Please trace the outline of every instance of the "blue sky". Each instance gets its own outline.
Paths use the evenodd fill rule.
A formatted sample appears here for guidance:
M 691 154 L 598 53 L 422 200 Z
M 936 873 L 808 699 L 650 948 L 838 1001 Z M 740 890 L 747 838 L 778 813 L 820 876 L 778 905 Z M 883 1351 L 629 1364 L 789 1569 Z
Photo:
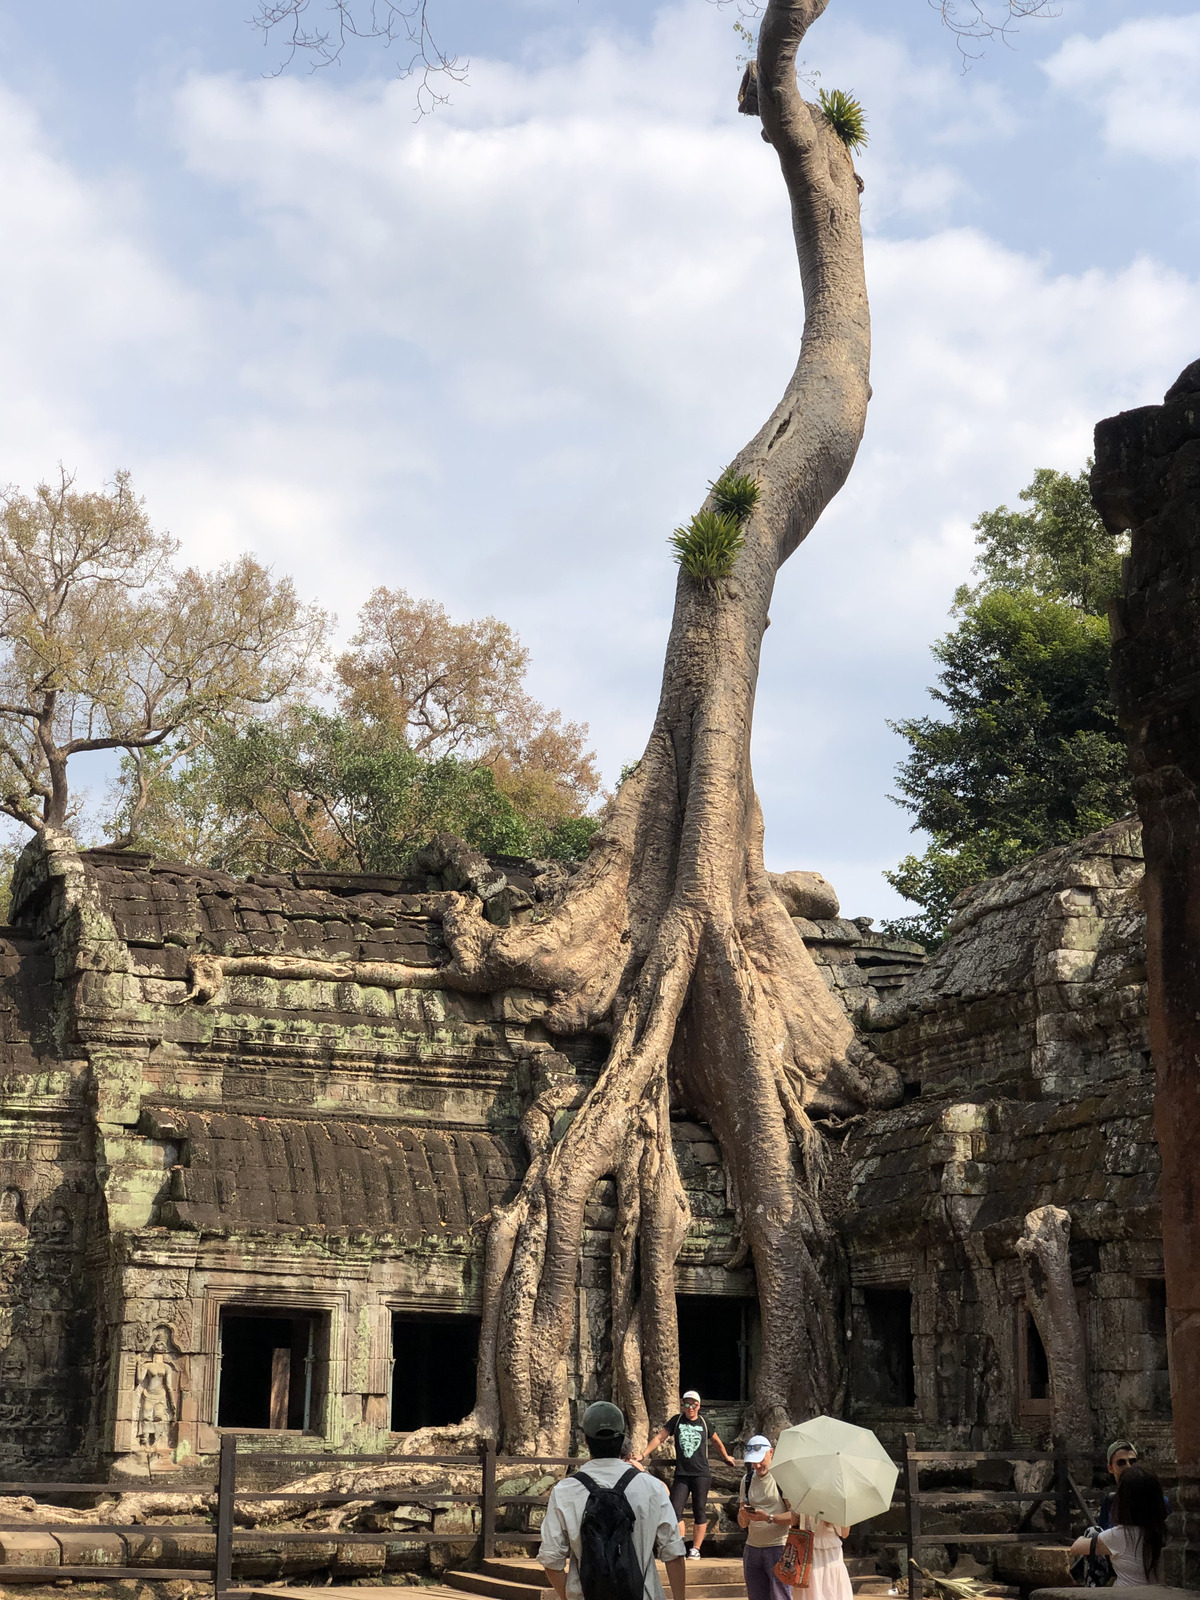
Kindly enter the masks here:
M 655 703 L 674 580 L 665 538 L 773 405 L 795 357 L 801 310 L 782 187 L 769 150 L 734 109 L 738 46 L 730 12 L 703 0 L 430 0 L 444 44 L 472 64 L 451 105 L 414 120 L 413 91 L 379 52 L 360 46 L 332 70 L 263 76 L 279 59 L 245 24 L 250 0 L 67 0 L 37 7 L 0 0 L 0 478 L 29 486 L 62 460 L 88 482 L 128 466 L 156 516 L 201 564 L 251 548 L 339 614 L 344 630 L 374 584 L 402 585 L 465 616 L 491 612 L 516 625 L 532 652 L 531 689 L 589 727 L 609 780 L 640 753 Z M 887 794 L 902 748 L 886 721 L 919 712 L 953 591 L 969 572 L 972 518 L 1017 494 L 1037 466 L 1079 467 L 1098 417 L 1155 399 L 1199 349 L 1200 10 L 1191 3 L 1071 0 L 966 71 L 927 0 L 834 0 L 806 43 L 806 67 L 864 101 L 873 138 L 860 163 L 876 345 L 872 415 L 851 482 L 780 576 L 756 712 L 755 760 L 772 866 L 819 868 L 838 887 L 846 913 L 885 915 L 900 905 L 879 874 L 916 842 Z

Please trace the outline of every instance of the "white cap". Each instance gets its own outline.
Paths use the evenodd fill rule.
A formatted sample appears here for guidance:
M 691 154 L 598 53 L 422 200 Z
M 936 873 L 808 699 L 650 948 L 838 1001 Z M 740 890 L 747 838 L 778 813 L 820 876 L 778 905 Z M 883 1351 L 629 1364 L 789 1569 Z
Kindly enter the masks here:
M 761 1435 L 755 1435 L 748 1440 L 744 1453 L 744 1462 L 749 1465 L 757 1464 L 763 1460 L 767 1454 L 773 1448 L 769 1439 Z
M 700 1394 L 693 1389 L 685 1392 L 682 1396 L 682 1403 L 695 1400 L 698 1404 L 701 1399 Z

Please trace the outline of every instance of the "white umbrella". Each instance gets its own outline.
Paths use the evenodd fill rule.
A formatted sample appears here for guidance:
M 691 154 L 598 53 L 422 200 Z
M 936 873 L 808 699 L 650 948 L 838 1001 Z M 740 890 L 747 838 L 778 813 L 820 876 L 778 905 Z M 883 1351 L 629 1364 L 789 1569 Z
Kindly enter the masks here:
M 889 1509 L 899 1470 L 873 1432 L 827 1416 L 819 1416 L 806 1423 L 784 1429 L 776 1444 L 771 1469 L 780 1490 L 792 1509 L 837 1526 L 851 1526 Z

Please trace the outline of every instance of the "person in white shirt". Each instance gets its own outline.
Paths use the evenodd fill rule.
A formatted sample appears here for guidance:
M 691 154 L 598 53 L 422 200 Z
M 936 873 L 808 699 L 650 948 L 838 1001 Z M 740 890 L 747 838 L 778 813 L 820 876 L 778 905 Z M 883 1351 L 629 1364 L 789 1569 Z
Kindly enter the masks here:
M 685 1545 L 679 1534 L 674 1510 L 664 1485 L 650 1473 L 640 1472 L 623 1489 L 635 1516 L 634 1544 L 643 1575 L 643 1600 L 666 1600 L 656 1565 L 656 1557 L 665 1563 L 673 1600 L 685 1600 Z M 550 1493 L 543 1519 L 538 1559 L 558 1600 L 585 1600 L 579 1575 L 580 1532 L 589 1491 L 573 1474 L 559 1481 Z M 626 1423 L 620 1408 L 608 1402 L 595 1402 L 587 1408 L 581 1421 L 590 1459 L 583 1470 L 599 1487 L 615 1487 L 629 1471 L 632 1464 L 621 1459 Z
M 1165 1539 L 1166 1504 L 1161 1482 L 1151 1473 L 1131 1464 L 1120 1474 L 1112 1505 L 1112 1525 L 1095 1535 L 1096 1552 L 1109 1556 L 1118 1586 L 1147 1586 L 1159 1583 L 1160 1558 Z M 1070 1549 L 1072 1558 L 1089 1554 L 1093 1539 L 1086 1534 L 1076 1540 Z

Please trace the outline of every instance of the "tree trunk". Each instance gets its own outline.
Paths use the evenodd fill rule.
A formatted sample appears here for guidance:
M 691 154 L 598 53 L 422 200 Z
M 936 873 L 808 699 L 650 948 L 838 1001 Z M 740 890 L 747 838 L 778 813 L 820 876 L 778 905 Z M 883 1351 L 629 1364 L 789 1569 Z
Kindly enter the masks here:
M 721 1147 L 741 1237 L 736 1258 L 753 1257 L 762 1321 L 762 1357 L 748 1423 L 773 1435 L 794 1416 L 839 1408 L 843 1392 L 841 1275 L 836 1238 L 820 1210 L 825 1143 L 812 1118 L 898 1100 L 898 1077 L 865 1049 L 821 977 L 763 866 L 761 816 L 750 773 L 750 739 L 760 651 L 776 574 L 846 478 L 861 439 L 868 396 L 869 330 L 855 172 L 845 147 L 796 90 L 795 52 L 826 0 L 769 0 L 760 32 L 757 86 L 765 136 L 776 148 L 789 194 L 806 307 L 800 358 L 779 406 L 731 466 L 759 487 L 732 575 L 717 588 L 680 574 L 656 720 L 642 761 L 621 788 L 568 894 L 541 923 L 500 929 L 482 917 L 478 898 L 447 894 L 441 911 L 452 960 L 437 971 L 355 963 L 358 981 L 482 991 L 519 987 L 547 997 L 543 1023 L 551 1035 L 606 1032 L 612 1047 L 595 1087 L 584 1092 L 553 1050 L 539 1056 L 545 1080 L 523 1123 L 531 1161 L 517 1196 L 492 1214 L 487 1241 L 476 1410 L 461 1425 L 411 1435 L 409 1454 L 498 1438 L 513 1452 L 562 1454 L 569 1443 L 568 1369 L 586 1205 L 600 1180 L 613 1178 L 618 1199 L 611 1260 L 614 1387 L 638 1442 L 676 1406 L 679 1376 L 673 1267 L 690 1219 L 669 1136 L 672 1105 L 708 1121 Z M 192 1001 L 212 999 L 231 971 L 300 977 L 309 965 L 296 957 L 192 957 Z
M 1027 1307 L 1032 1314 L 1046 1353 L 1053 1410 L 1053 1436 L 1057 1447 L 1069 1447 L 1073 1455 L 1090 1461 L 1093 1433 L 1087 1385 L 1083 1327 L 1076 1298 L 1069 1253 L 1070 1215 L 1066 1210 L 1049 1204 L 1028 1213 L 1016 1248 L 1023 1268 Z
M 796 49 L 826 0 L 770 0 L 759 35 L 758 92 L 765 137 L 776 148 L 790 199 L 805 302 L 800 358 L 780 404 L 732 466 L 757 482 L 759 494 L 733 574 L 718 591 L 680 573 L 656 721 L 643 760 L 622 787 L 567 900 L 542 924 L 498 930 L 464 907 L 445 918 L 454 958 L 437 981 L 478 989 L 518 984 L 548 994 L 550 1032 L 611 1029 L 612 1048 L 602 1073 L 556 1144 L 550 1138 L 556 1090 L 544 1094 L 525 1125 L 532 1159 L 520 1193 L 492 1222 L 488 1245 L 478 1407 L 463 1430 L 498 1437 L 516 1452 L 562 1452 L 569 1440 L 567 1382 L 585 1207 L 598 1181 L 612 1176 L 619 1194 L 612 1260 L 615 1389 L 639 1438 L 675 1406 L 679 1377 L 673 1265 L 689 1219 L 669 1140 L 671 1104 L 708 1121 L 720 1144 L 757 1282 L 763 1329 L 762 1359 L 752 1408 L 755 1426 L 773 1434 L 792 1417 L 838 1407 L 842 1392 L 840 1288 L 834 1235 L 820 1212 L 823 1141 L 809 1117 L 896 1099 L 896 1076 L 869 1055 L 823 982 L 763 867 L 761 818 L 750 773 L 750 738 L 761 645 L 777 570 L 809 531 L 850 470 L 862 434 L 868 397 L 869 335 L 856 177 L 847 150 L 796 88 Z

